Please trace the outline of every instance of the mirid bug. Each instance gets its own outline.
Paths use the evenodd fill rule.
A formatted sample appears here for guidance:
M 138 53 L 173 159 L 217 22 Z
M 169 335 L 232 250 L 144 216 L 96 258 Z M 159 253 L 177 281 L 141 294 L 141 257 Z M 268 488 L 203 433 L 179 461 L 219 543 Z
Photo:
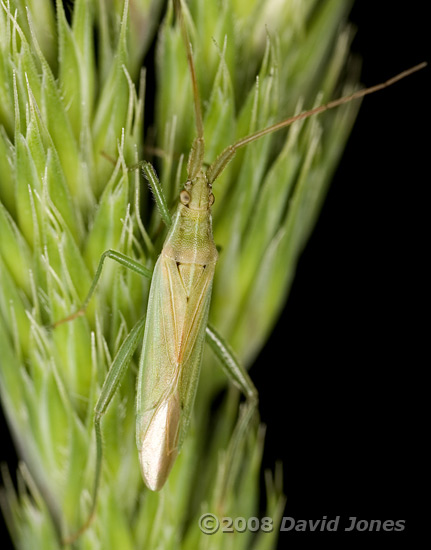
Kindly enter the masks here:
M 105 259 L 110 258 L 146 277 L 152 277 L 151 287 L 146 319 L 139 321 L 121 346 L 103 386 L 95 411 L 95 424 L 97 444 L 97 464 L 91 518 L 95 509 L 102 462 L 101 419 L 135 350 L 144 338 L 138 376 L 136 434 L 142 474 L 146 485 L 153 490 L 161 490 L 166 480 L 184 441 L 193 407 L 205 338 L 209 341 L 233 379 L 246 395 L 247 404 L 239 420 L 235 438 L 241 437 L 256 408 L 257 392 L 248 376 L 217 332 L 207 325 L 212 283 L 217 257 L 211 226 L 211 207 L 214 200 L 212 185 L 239 149 L 268 134 L 284 128 L 297 121 L 382 89 L 421 68 L 422 64 L 402 73 L 382 84 L 363 90 L 290 118 L 247 136 L 225 149 L 208 168 L 204 168 L 204 145 L 202 116 L 192 53 L 184 22 L 181 17 L 180 3 L 176 0 L 175 5 L 179 14 L 193 86 L 195 114 L 197 135 L 190 154 L 187 169 L 188 177 L 180 196 L 178 207 L 172 222 L 155 172 L 149 164 L 144 164 L 144 172 L 150 183 L 163 218 L 170 227 L 162 252 L 152 273 L 136 262 L 115 251 L 107 251 L 102 257 L 91 288 L 83 306 L 78 312 L 56 324 L 72 319 L 83 313 L 97 285 Z M 79 532 L 86 528 L 88 521 Z

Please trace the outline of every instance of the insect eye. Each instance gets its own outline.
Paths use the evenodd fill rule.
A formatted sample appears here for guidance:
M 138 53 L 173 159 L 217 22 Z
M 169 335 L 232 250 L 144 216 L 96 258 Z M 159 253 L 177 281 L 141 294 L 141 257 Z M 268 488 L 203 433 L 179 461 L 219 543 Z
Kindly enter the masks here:
M 214 204 L 215 198 L 213 194 L 214 193 L 210 193 L 209 198 L 209 206 L 212 206 Z
M 182 204 L 187 205 L 190 201 L 190 195 L 186 190 L 182 190 L 180 194 L 180 200 Z

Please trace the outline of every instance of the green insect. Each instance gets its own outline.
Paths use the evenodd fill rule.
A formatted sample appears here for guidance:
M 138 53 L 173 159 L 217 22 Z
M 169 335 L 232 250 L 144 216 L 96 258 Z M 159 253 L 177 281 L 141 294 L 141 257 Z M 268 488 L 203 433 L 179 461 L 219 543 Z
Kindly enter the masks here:
M 180 195 L 177 209 L 172 219 L 154 169 L 149 163 L 144 163 L 143 171 L 150 184 L 162 217 L 169 231 L 153 272 L 132 259 L 116 251 L 108 250 L 102 255 L 91 288 L 83 305 L 77 312 L 57 322 L 54 326 L 73 319 L 84 313 L 100 278 L 105 260 L 109 258 L 151 280 L 151 285 L 146 316 L 137 323 L 120 347 L 104 383 L 96 406 L 94 419 L 97 450 L 96 469 L 92 505 L 88 520 L 68 541 L 74 540 L 88 527 L 95 512 L 102 465 L 102 446 L 101 421 L 135 351 L 142 341 L 142 350 L 139 366 L 136 401 L 136 439 L 142 475 L 146 486 L 154 492 L 162 489 L 186 437 L 193 409 L 205 340 L 209 343 L 219 359 L 224 369 L 246 396 L 246 402 L 241 412 L 231 443 L 233 453 L 257 408 L 258 396 L 252 381 L 227 344 L 214 328 L 208 325 L 212 284 L 218 256 L 212 233 L 211 207 L 214 201 L 212 186 L 239 149 L 260 138 L 298 121 L 382 89 L 422 68 L 424 63 L 412 68 L 379 85 L 359 91 L 285 120 L 243 138 L 225 149 L 208 168 L 204 168 L 204 149 L 203 126 L 199 95 L 190 43 L 181 11 L 180 0 L 174 1 L 182 30 L 193 87 L 196 129 L 197 133 L 188 160 L 186 181 Z

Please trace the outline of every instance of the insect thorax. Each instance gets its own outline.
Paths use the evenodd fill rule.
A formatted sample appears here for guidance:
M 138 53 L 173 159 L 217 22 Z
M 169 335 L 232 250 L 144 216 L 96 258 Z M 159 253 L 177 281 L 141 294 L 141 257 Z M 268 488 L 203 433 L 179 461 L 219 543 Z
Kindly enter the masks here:
M 214 243 L 212 231 L 212 220 L 210 207 L 197 209 L 180 203 L 174 216 L 172 225 L 161 253 L 179 263 L 189 263 L 202 265 L 215 264 L 217 260 L 218 254 Z

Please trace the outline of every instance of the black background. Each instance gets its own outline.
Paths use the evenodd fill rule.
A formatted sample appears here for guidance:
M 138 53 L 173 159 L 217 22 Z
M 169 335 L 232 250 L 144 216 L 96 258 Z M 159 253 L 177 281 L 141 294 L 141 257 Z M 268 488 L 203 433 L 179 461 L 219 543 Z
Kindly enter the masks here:
M 342 526 L 337 533 L 285 532 L 280 535 L 279 548 L 307 548 L 325 542 L 350 548 L 356 543 L 378 546 L 409 543 L 422 523 L 420 496 L 425 492 L 424 445 L 427 435 L 424 428 L 423 390 L 425 369 L 425 269 L 429 176 L 428 172 L 430 68 L 386 90 L 366 98 L 314 233 L 301 258 L 288 302 L 278 325 L 251 372 L 260 394 L 260 414 L 267 427 L 264 466 L 272 469 L 276 460 L 283 462 L 287 503 L 284 515 L 308 520 L 341 516 L 340 524 L 348 524 L 348 518 L 406 520 L 406 530 L 400 533 L 342 533 Z M 399 3 L 358 0 L 350 18 L 358 28 L 353 50 L 363 57 L 362 81 L 366 86 L 375 84 L 423 60 L 429 60 L 424 2 Z M 13 446 L 2 423 L 1 430 L 1 457 L 15 470 Z M 8 548 L 7 535 L 2 533 L 2 548 Z
M 285 516 L 309 520 L 341 516 L 339 532 L 281 532 L 278 548 L 308 548 L 325 542 L 345 548 L 355 544 L 379 547 L 410 543 L 426 520 L 421 515 L 421 494 L 425 494 L 425 472 L 424 377 L 427 365 L 425 351 L 425 266 L 429 203 L 429 128 L 430 68 L 364 101 L 357 121 L 313 235 L 300 260 L 288 303 L 277 327 L 251 373 L 260 393 L 260 412 L 267 429 L 264 465 L 273 469 L 274 460 L 282 459 L 286 500 Z M 352 48 L 363 57 L 362 82 L 369 87 L 425 59 L 430 62 L 425 14 L 419 2 L 399 3 L 358 0 L 350 18 L 359 28 Z M 406 530 L 400 533 L 342 533 L 351 516 L 367 520 L 406 519 Z

